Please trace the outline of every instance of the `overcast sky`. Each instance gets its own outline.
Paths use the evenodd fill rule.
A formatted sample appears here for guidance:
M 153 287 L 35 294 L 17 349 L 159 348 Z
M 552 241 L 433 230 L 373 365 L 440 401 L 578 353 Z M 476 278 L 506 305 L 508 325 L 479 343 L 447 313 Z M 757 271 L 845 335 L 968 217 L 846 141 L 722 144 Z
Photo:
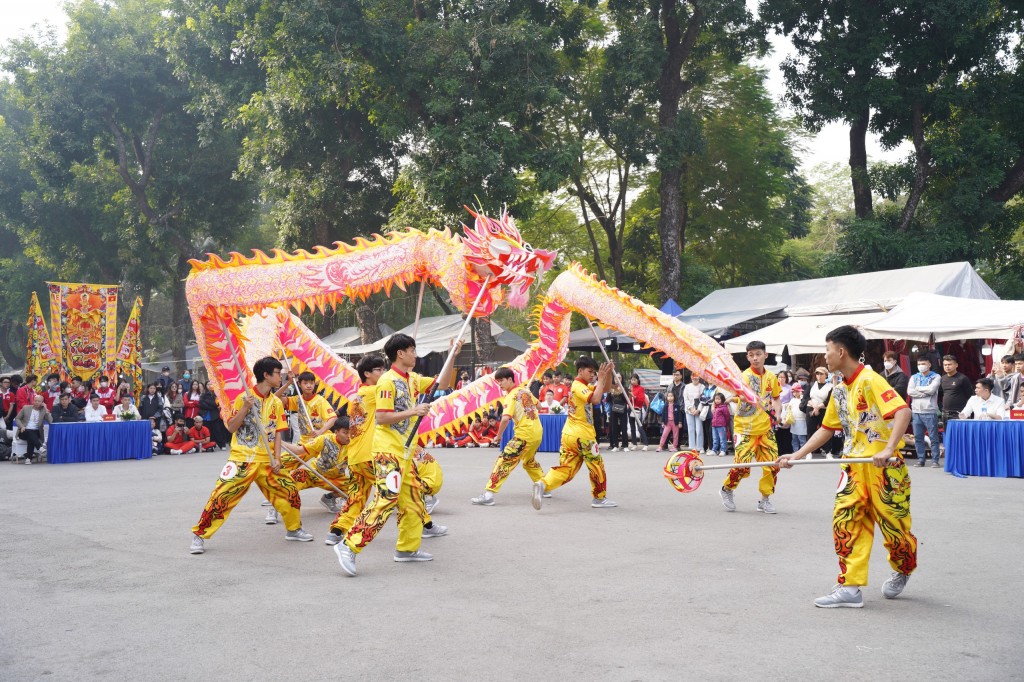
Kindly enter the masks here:
M 63 32 L 65 20 L 61 0 L 0 0 L 0 44 L 4 44 L 11 39 L 32 32 L 33 25 L 48 22 L 56 26 Z M 848 128 L 835 123 L 827 127 L 820 133 L 807 141 L 805 147 L 798 155 L 806 172 L 819 163 L 846 163 L 848 159 Z M 769 70 L 768 88 L 780 103 L 784 89 L 783 80 L 778 65 L 788 52 L 788 41 L 776 37 L 772 42 L 775 47 L 774 53 L 760 63 Z M 869 160 L 894 160 L 905 155 L 909 145 L 894 152 L 883 153 L 875 138 L 870 138 L 868 145 Z

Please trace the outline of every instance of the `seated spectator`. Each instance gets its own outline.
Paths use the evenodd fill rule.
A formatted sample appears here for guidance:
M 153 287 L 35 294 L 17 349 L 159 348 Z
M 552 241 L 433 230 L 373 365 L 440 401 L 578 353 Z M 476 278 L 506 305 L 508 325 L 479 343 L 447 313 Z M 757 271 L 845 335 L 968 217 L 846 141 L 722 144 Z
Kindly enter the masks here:
M 217 445 L 212 439 L 209 429 L 204 426 L 202 417 L 197 415 L 194 419 L 194 424 L 188 433 L 189 439 L 193 442 L 200 451 L 208 451 L 216 449 Z
M 975 395 L 969 398 L 963 410 L 958 416 L 962 419 L 972 418 L 980 420 L 1000 420 L 1009 418 L 1009 414 L 1005 400 L 993 392 L 995 382 L 989 378 L 980 378 L 975 385 Z
M 160 455 L 163 451 L 163 434 L 157 426 L 157 422 L 155 418 L 150 418 L 152 450 L 154 455 Z
M 491 441 L 486 436 L 487 431 L 485 423 L 479 416 L 475 417 L 469 430 L 469 434 L 472 441 L 472 445 L 479 447 L 486 446 Z
M 549 389 L 545 393 L 544 400 L 539 403 L 539 414 L 551 414 L 561 412 L 561 404 L 555 398 L 554 391 Z
M 166 452 L 173 455 L 190 454 L 196 451 L 196 446 L 194 442 L 188 439 L 188 431 L 183 417 L 178 417 L 175 421 L 173 425 L 169 427 L 166 433 L 164 448 Z
M 88 405 L 88 393 L 80 376 L 74 376 L 71 380 L 71 387 L 72 403 L 81 411 Z
M 94 392 L 99 396 L 101 405 L 106 409 L 108 414 L 112 414 L 115 405 L 117 404 L 116 393 L 114 389 L 110 384 L 109 378 L 102 376 L 99 382 L 99 388 Z
M 490 444 L 495 441 L 499 440 L 498 428 L 498 424 L 496 416 L 490 413 L 487 418 L 486 424 L 483 430 L 483 435 L 486 444 Z
M 122 394 L 119 404 L 113 410 L 114 419 L 127 421 L 132 420 L 139 420 L 141 417 L 136 407 L 132 402 L 131 394 Z
M 18 426 L 18 438 L 27 442 L 28 446 L 24 464 L 30 464 L 36 450 L 41 449 L 44 444 L 44 425 L 51 421 L 51 416 L 45 405 L 45 397 L 41 394 L 36 394 L 32 405 L 25 406 L 18 414 L 15 420 Z
M 77 422 L 82 421 L 84 417 L 72 401 L 72 397 L 71 393 L 65 393 L 60 396 L 57 404 L 51 412 L 52 423 L 60 423 Z
M 55 373 L 51 373 L 45 377 L 46 383 L 42 391 L 42 393 L 47 410 L 52 410 L 54 406 L 57 402 L 61 393 L 60 378 L 59 374 Z
M 106 408 L 102 405 L 100 397 L 94 393 L 90 397 L 89 403 L 83 411 L 84 421 L 89 423 L 98 422 L 102 422 L 108 414 Z
M 474 443 L 470 435 L 469 430 L 465 424 L 462 424 L 458 432 L 452 437 L 452 445 L 455 447 L 470 447 L 474 445 Z

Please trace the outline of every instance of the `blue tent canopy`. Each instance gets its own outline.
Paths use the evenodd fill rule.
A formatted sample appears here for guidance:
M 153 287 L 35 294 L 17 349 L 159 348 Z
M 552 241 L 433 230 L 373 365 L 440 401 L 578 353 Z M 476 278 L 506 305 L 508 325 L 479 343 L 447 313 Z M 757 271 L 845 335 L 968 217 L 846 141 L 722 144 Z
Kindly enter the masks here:
M 676 317 L 684 312 L 677 302 L 673 299 L 669 298 L 660 309 L 660 311 L 672 317 Z

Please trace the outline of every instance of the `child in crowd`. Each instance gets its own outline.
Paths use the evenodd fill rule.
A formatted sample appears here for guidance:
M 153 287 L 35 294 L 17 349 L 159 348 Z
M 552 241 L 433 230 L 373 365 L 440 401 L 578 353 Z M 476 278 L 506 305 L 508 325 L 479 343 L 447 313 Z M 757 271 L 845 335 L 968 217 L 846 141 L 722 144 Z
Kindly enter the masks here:
M 793 423 L 790 427 L 790 432 L 792 440 L 792 447 L 793 453 L 797 451 L 806 443 L 808 435 L 807 420 L 807 415 L 797 407 L 792 409 Z M 795 383 L 792 387 L 793 403 L 794 401 L 798 406 L 803 396 L 803 386 L 799 383 Z
M 150 418 L 152 449 L 153 454 L 156 455 L 163 453 L 163 435 L 157 426 L 155 418 Z
M 730 409 L 722 393 L 716 393 L 714 397 L 712 408 L 712 432 L 713 438 L 712 451 L 717 453 L 718 457 L 723 457 L 727 455 L 728 441 L 728 426 L 731 420 L 731 414 Z M 806 435 L 806 428 L 804 432 Z
M 660 452 L 664 450 L 669 435 L 671 434 L 672 438 L 672 451 L 678 450 L 679 434 L 679 426 L 685 420 L 683 406 L 675 404 L 675 397 L 672 391 L 668 391 L 665 397 L 667 402 L 665 409 L 665 422 L 659 446 L 656 451 Z

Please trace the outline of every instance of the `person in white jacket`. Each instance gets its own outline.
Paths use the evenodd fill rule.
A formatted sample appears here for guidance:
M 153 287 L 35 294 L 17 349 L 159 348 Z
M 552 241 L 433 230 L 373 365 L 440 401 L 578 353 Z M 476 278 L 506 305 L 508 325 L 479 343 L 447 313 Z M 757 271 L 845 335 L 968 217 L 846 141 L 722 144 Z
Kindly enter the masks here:
M 908 386 L 908 395 L 911 399 L 912 423 L 919 468 L 925 466 L 926 454 L 925 431 L 930 439 L 933 459 L 933 467 L 939 466 L 941 440 L 938 431 L 938 394 L 940 383 L 940 376 L 931 370 L 931 361 L 925 357 L 919 357 L 917 361 L 918 372 L 911 377 Z
M 975 385 L 975 395 L 969 399 L 960 415 L 961 420 L 973 417 L 979 420 L 1000 420 L 1009 418 L 1005 400 L 993 392 L 995 382 L 989 378 L 980 378 Z

